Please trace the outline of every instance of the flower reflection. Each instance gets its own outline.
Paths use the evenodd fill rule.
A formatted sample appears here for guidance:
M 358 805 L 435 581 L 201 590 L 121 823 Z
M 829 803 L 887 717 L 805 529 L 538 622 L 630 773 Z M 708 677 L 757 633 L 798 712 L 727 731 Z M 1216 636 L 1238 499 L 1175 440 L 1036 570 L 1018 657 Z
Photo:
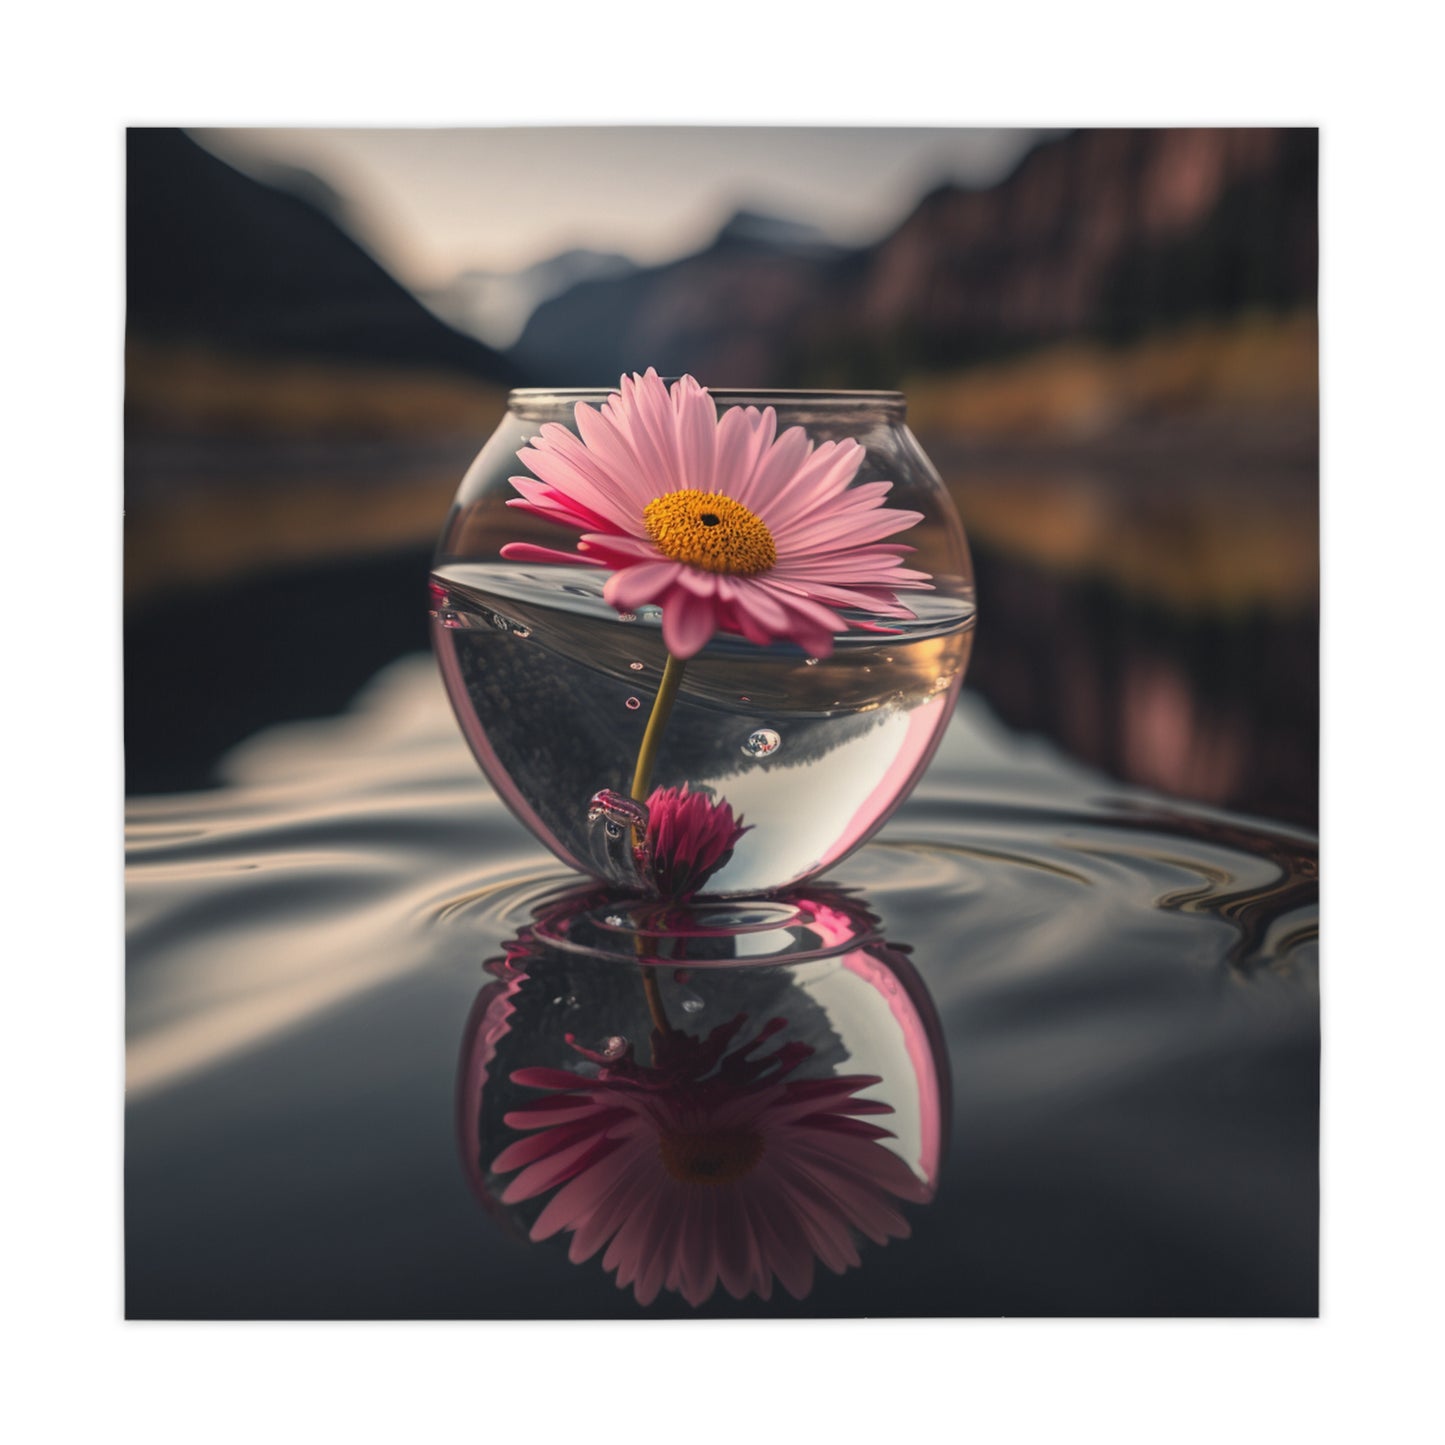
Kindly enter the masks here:
M 462 1050 L 458 1117 L 466 1171 L 488 1210 L 535 1242 L 566 1236 L 572 1263 L 595 1260 L 645 1307 L 671 1292 L 696 1308 L 720 1294 L 771 1300 L 776 1287 L 801 1301 L 814 1289 L 818 1264 L 840 1275 L 862 1264 L 862 1246 L 905 1239 L 911 1231 L 904 1209 L 929 1202 L 936 1190 L 947 1121 L 947 1061 L 932 1004 L 903 952 L 882 942 L 865 902 L 825 888 L 752 905 L 635 905 L 595 888 L 548 900 L 487 971 L 495 977 L 474 1008 Z
M 511 1082 L 545 1093 L 506 1115 L 505 1123 L 528 1134 L 492 1161 L 499 1174 L 520 1170 L 501 1196 L 512 1204 L 556 1190 L 529 1231 L 535 1241 L 569 1230 L 569 1259 L 578 1264 L 605 1248 L 602 1265 L 645 1306 L 664 1289 L 677 1291 L 694 1307 L 708 1300 L 719 1283 L 735 1298 L 771 1296 L 774 1277 L 798 1300 L 812 1289 L 815 1258 L 838 1274 L 860 1263 L 853 1230 L 881 1245 L 910 1233 L 895 1201 L 924 1202 L 930 1193 L 896 1154 L 879 1144 L 893 1134 L 861 1116 L 893 1113 L 891 1105 L 857 1096 L 882 1081 L 876 1074 L 792 1079 L 814 1050 L 799 1042 L 770 1043 L 787 1025 L 778 1017 L 734 1047 L 748 1020 L 740 1014 L 700 1039 L 678 1032 L 656 1035 L 654 1064 L 638 1065 L 628 1049 L 618 1061 L 591 1054 L 601 1071 L 595 1080 L 557 1069 L 531 1068 L 514 1071 Z

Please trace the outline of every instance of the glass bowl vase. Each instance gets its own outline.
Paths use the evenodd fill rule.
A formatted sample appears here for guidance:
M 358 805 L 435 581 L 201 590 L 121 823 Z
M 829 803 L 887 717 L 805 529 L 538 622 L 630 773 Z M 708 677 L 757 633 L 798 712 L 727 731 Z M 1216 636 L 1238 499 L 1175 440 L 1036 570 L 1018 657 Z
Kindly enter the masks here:
M 660 606 L 614 607 L 602 595 L 611 571 L 570 556 L 578 533 L 520 506 L 514 479 L 534 477 L 519 454 L 551 423 L 579 436 L 578 411 L 601 408 L 616 392 L 527 390 L 512 391 L 506 415 L 463 479 L 437 550 L 431 582 L 432 635 L 442 675 L 459 723 L 483 771 L 517 817 L 565 864 L 625 889 L 673 897 L 749 895 L 777 891 L 831 866 L 873 836 L 916 784 L 942 737 L 968 663 L 975 615 L 973 576 L 965 535 L 947 490 L 905 423 L 905 398 L 896 392 L 710 391 L 719 419 L 733 408 L 752 408 L 780 438 L 796 427 L 814 448 L 861 448 L 861 460 L 847 490 L 887 481 L 886 506 L 920 515 L 889 541 L 912 549 L 903 562 L 928 578 L 928 589 L 897 593 L 912 617 L 835 607 L 843 624 L 828 647 L 781 638 L 760 642 L 720 629 L 685 664 L 669 660 Z M 721 474 L 710 497 L 727 489 Z

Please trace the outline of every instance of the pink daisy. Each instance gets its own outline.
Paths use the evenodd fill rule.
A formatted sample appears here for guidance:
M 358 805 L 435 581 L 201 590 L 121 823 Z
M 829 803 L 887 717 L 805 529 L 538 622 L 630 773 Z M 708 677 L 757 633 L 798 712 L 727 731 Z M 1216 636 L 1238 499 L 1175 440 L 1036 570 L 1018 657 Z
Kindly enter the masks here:
M 813 1050 L 793 1042 L 757 1058 L 749 1057 L 785 1024 L 776 1018 L 741 1048 L 729 1047 L 746 1020 L 740 1015 L 702 1039 L 681 1033 L 654 1034 L 655 1065 L 589 1054 L 602 1068 L 596 1080 L 549 1067 L 515 1070 L 511 1081 L 546 1093 L 504 1116 L 508 1126 L 528 1133 L 493 1160 L 496 1173 L 519 1171 L 500 1197 L 509 1205 L 554 1191 L 529 1231 L 533 1241 L 570 1231 L 569 1259 L 578 1264 L 605 1248 L 602 1265 L 645 1306 L 664 1289 L 678 1292 L 694 1307 L 706 1302 L 719 1283 L 735 1298 L 770 1297 L 775 1276 L 795 1299 L 805 1298 L 812 1288 L 816 1259 L 838 1274 L 860 1263 L 854 1231 L 880 1244 L 910 1234 L 896 1201 L 926 1202 L 932 1193 L 882 1141 L 892 1134 L 858 1116 L 892 1113 L 890 1105 L 856 1097 L 879 1077 L 856 1075 L 794 1081 L 786 1078 Z
M 721 629 L 760 644 L 787 639 L 819 657 L 831 654 L 834 634 L 849 628 L 879 629 L 841 615 L 840 608 L 904 620 L 915 616 L 897 598 L 897 591 L 931 588 L 927 573 L 904 568 L 900 559 L 913 548 L 881 540 L 922 521 L 922 513 L 884 508 L 891 481 L 852 485 L 866 453 L 851 439 L 814 445 L 800 426 L 779 434 L 773 408 L 732 407 L 719 418 L 712 396 L 689 375 L 668 387 L 651 368 L 643 376 L 626 376 L 600 410 L 579 403 L 574 411 L 579 434 L 552 422 L 517 455 L 536 477 L 512 477 L 516 507 L 581 531 L 576 553 L 513 542 L 500 552 L 507 560 L 586 563 L 613 570 L 603 597 L 620 612 L 652 603 L 661 607 L 664 642 L 675 658 L 690 659 Z

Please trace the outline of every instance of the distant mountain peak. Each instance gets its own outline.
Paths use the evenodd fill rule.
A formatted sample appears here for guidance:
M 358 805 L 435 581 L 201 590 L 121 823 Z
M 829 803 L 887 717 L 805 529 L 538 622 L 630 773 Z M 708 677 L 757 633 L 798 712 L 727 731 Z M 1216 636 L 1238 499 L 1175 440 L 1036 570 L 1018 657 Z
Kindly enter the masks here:
M 717 234 L 713 244 L 719 246 L 743 244 L 785 250 L 842 250 L 823 230 L 813 224 L 742 207 L 726 221 Z

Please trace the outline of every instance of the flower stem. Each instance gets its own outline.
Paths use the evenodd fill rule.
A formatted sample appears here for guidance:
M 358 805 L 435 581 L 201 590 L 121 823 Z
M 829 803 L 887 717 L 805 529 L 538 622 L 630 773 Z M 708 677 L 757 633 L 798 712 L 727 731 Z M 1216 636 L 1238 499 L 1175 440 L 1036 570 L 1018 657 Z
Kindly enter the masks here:
M 645 803 L 651 788 L 651 779 L 656 756 L 684 674 L 686 663 L 669 653 L 640 747 L 629 794 L 635 801 Z M 641 970 L 643 987 L 651 1020 L 656 1033 L 664 1036 L 672 1032 L 665 1010 L 655 969 L 642 965 Z M 642 945 L 640 936 L 634 940 L 637 951 L 641 952 Z
M 635 801 L 644 802 L 650 790 L 652 771 L 664 731 L 683 677 L 686 663 L 669 653 L 640 747 L 631 786 L 631 796 Z
M 669 653 L 646 727 L 636 762 L 630 793 L 633 800 L 644 803 L 650 791 L 652 774 L 656 756 L 682 680 L 686 663 Z M 640 968 L 645 996 L 654 1031 L 665 1036 L 671 1032 L 671 1026 L 667 1018 L 655 970 L 643 964 Z M 642 942 L 640 936 L 634 939 L 635 948 L 641 954 Z
M 652 1023 L 656 1032 L 663 1035 L 671 1033 L 671 1026 L 665 1011 L 655 969 L 645 966 L 641 966 L 643 987 Z

